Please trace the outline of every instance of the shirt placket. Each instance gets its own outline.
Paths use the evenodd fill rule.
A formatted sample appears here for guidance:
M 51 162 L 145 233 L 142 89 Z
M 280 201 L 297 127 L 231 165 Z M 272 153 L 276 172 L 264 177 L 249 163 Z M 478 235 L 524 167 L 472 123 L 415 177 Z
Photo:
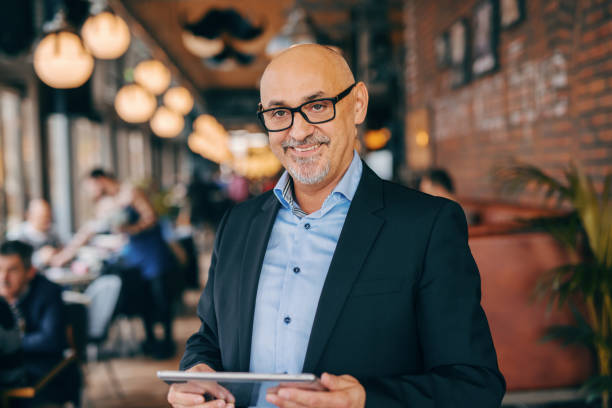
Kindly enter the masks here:
M 276 340 L 276 355 L 275 368 L 276 372 L 281 373 L 288 372 L 292 368 L 288 366 L 288 362 L 294 357 L 289 355 L 292 349 L 291 344 L 293 344 L 291 325 L 293 320 L 298 316 L 291 316 L 291 296 L 294 286 L 292 271 L 294 267 L 300 259 L 300 249 L 305 238 L 302 232 L 305 223 L 304 218 L 300 218 L 294 215 L 297 222 L 293 229 L 292 235 L 291 239 L 292 243 L 287 263 L 283 272 L 283 281 L 279 308 L 279 312 L 276 323 L 278 335 Z

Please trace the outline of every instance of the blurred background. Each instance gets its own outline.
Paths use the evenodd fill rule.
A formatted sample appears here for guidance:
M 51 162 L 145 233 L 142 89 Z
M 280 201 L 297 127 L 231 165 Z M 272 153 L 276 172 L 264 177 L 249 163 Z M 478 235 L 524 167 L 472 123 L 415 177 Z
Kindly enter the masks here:
M 80 394 L 68 404 L 95 407 L 164 407 L 167 387 L 154 376 L 158 369 L 176 369 L 186 338 L 200 326 L 194 310 L 206 279 L 216 227 L 223 213 L 232 205 L 272 188 L 282 172 L 255 114 L 259 100 L 258 80 L 271 57 L 293 44 L 316 43 L 330 46 L 346 58 L 357 79 L 365 82 L 370 92 L 369 113 L 359 132 L 358 152 L 380 177 L 459 201 L 469 220 L 470 247 L 482 273 L 483 301 L 509 391 L 503 405 L 516 407 L 607 406 L 610 377 L 611 336 L 612 216 L 608 175 L 612 173 L 612 1 L 604 0 L 191 0 L 24 0 L 3 2 L 0 18 L 0 236 L 32 241 L 37 271 L 63 288 L 69 348 L 59 363 L 28 386 L 4 386 L 3 405 L 36 404 L 67 366 L 77 366 L 81 380 L 70 383 Z M 123 200 L 137 211 L 132 224 L 145 223 L 144 231 L 158 230 L 173 263 L 167 294 L 143 291 L 146 265 L 129 263 L 134 234 L 120 228 L 132 215 L 119 213 L 109 222 L 103 197 Z M 159 307 L 161 315 L 146 316 L 149 307 Z

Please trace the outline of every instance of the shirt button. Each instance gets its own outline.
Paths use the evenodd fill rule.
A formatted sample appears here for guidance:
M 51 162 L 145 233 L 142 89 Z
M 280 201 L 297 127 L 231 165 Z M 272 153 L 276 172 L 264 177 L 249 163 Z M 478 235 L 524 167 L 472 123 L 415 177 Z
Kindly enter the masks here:
M 287 324 L 287 325 L 291 323 L 291 318 L 288 316 L 287 315 L 284 319 L 284 323 Z
M 293 272 L 296 274 L 300 273 L 301 269 L 300 268 L 296 266 L 296 267 L 293 268 Z
M 306 223 L 304 226 L 305 229 L 308 230 L 312 227 L 311 226 L 310 223 Z

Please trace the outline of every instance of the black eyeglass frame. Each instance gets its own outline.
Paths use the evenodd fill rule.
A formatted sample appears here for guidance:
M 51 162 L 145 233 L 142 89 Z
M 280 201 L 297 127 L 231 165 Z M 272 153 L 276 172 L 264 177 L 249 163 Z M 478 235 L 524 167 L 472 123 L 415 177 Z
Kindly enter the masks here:
M 269 132 L 278 132 L 286 130 L 292 127 L 294 122 L 294 113 L 299 112 L 306 121 L 311 124 L 319 124 L 328 122 L 334 120 L 336 115 L 336 104 L 350 93 L 357 83 L 356 82 L 334 97 L 328 98 L 319 98 L 308 101 L 294 108 L 286 107 L 277 107 L 263 110 L 261 103 L 259 103 L 257 115 L 263 127 Z M 333 106 L 333 116 L 329 119 L 321 121 L 311 121 L 303 111 L 301 110 L 303 106 L 322 101 L 331 101 Z M 291 112 L 291 123 L 286 127 L 281 129 L 273 130 L 269 129 L 266 125 L 263 116 L 265 112 L 273 111 L 279 109 L 283 109 Z

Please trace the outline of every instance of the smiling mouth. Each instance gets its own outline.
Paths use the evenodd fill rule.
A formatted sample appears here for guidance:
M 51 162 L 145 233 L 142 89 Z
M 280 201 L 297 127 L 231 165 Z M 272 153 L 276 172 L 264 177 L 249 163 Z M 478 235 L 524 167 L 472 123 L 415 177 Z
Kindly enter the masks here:
M 302 147 L 294 147 L 294 151 L 295 150 L 298 152 L 306 152 L 314 150 L 320 146 L 319 144 L 304 148 Z
M 290 149 L 295 153 L 298 155 L 308 155 L 314 153 L 312 152 L 317 152 L 322 145 L 326 145 L 329 143 L 323 142 L 320 143 L 305 145 L 289 146 L 285 148 L 285 150 Z

